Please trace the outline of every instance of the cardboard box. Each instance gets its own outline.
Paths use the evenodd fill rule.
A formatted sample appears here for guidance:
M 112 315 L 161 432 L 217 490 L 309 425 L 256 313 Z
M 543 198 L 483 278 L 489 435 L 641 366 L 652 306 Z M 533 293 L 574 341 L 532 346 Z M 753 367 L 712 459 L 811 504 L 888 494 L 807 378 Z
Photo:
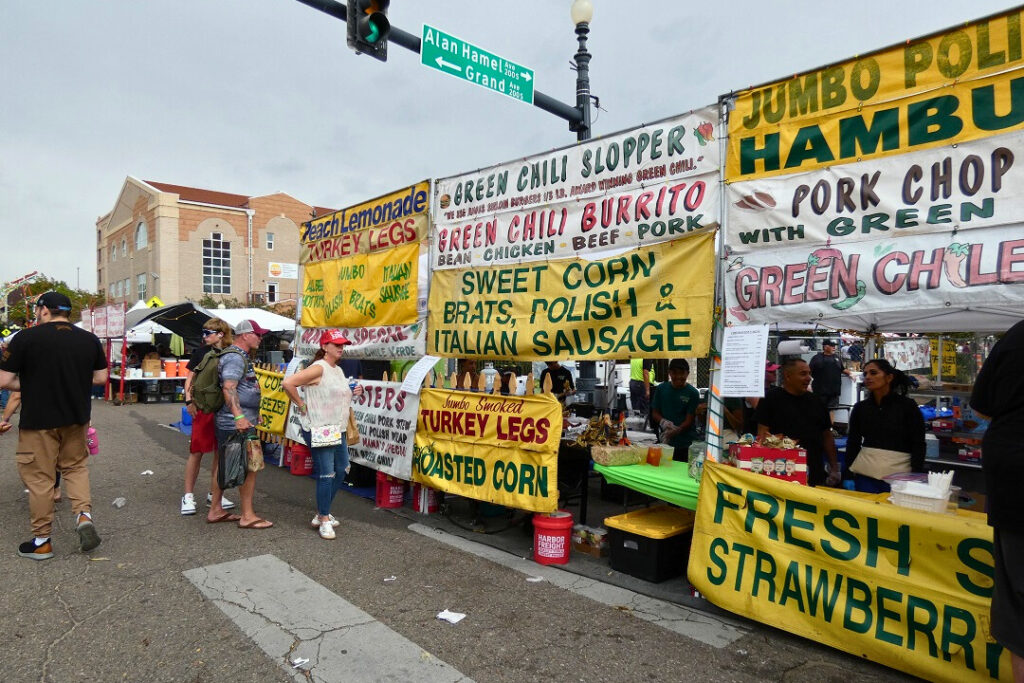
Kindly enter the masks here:
M 158 358 L 153 359 L 147 358 L 142 360 L 141 365 L 141 369 L 143 377 L 160 377 L 163 370 L 163 366 L 161 360 Z
M 600 558 L 605 557 L 609 554 L 607 545 L 601 548 L 589 544 L 576 541 L 572 541 L 572 549 L 577 552 L 587 554 L 596 558 Z
M 777 479 L 807 485 L 807 455 L 805 449 L 779 449 L 753 445 L 734 444 L 730 444 L 729 453 L 734 465 L 739 468 Z

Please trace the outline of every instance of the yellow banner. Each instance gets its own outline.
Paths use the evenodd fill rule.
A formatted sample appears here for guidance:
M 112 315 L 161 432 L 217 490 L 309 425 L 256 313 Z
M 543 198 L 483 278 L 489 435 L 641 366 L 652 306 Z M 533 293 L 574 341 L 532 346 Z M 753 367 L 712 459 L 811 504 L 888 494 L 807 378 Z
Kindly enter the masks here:
M 1012 680 L 1010 654 L 992 640 L 989 631 L 989 610 L 993 581 L 992 531 L 981 515 L 970 517 L 924 512 L 841 494 L 824 489 L 799 486 L 709 462 L 704 467 L 688 570 L 690 582 L 711 602 L 736 613 L 932 681 Z
M 955 341 L 946 339 L 942 345 L 942 363 L 941 374 L 944 381 L 955 381 L 957 374 L 957 346 Z M 939 339 L 929 339 L 932 376 L 938 376 L 939 372 Z
M 416 308 L 418 289 L 420 243 L 413 244 L 350 258 L 307 264 L 304 269 L 304 285 L 301 323 L 302 327 L 369 327 L 407 324 L 417 321 Z
M 551 395 L 507 396 L 424 388 L 421 392 L 413 461 L 413 480 L 431 487 L 469 498 L 534 512 L 551 512 L 557 510 L 557 456 L 563 422 L 561 405 Z
M 568 259 L 509 266 L 433 272 L 429 300 L 428 353 L 439 356 L 539 360 L 556 358 L 589 359 L 613 359 L 637 356 L 656 358 L 706 355 L 710 342 L 714 277 L 714 233 L 708 233 L 628 251 L 620 256 L 598 260 Z
M 363 203 L 321 216 L 302 224 L 300 235 L 300 243 L 305 247 L 311 243 L 336 238 L 344 234 L 376 227 L 384 227 L 388 230 L 375 232 L 376 239 L 368 244 L 379 242 L 382 238 L 394 244 L 394 240 L 388 239 L 392 233 L 390 227 L 397 223 L 406 224 L 406 219 L 420 215 L 426 215 L 429 210 L 429 181 L 424 181 Z M 304 247 L 303 254 L 308 254 Z
M 858 161 L 957 143 L 1024 128 L 1024 108 L 1021 104 L 1022 52 L 1021 18 L 1024 10 L 1018 9 L 987 20 L 975 22 L 932 36 L 737 93 L 729 121 L 726 179 L 731 181 L 793 173 L 849 161 Z
M 272 371 L 256 367 L 255 371 L 261 392 L 261 397 L 258 430 L 277 435 L 284 435 L 290 400 L 284 391 L 282 385 L 284 374 L 280 372 Z

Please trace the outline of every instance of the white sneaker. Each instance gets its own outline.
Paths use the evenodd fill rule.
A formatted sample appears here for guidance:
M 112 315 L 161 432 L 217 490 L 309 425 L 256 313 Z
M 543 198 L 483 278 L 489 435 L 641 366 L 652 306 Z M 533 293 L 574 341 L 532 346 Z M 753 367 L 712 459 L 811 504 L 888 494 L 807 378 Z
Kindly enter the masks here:
M 312 518 L 311 523 L 311 528 L 317 528 L 321 525 L 321 521 L 318 514 Z M 340 526 L 340 522 L 331 514 L 329 516 L 329 520 L 332 526 L 336 528 Z
M 332 522 L 328 520 L 320 523 L 319 528 L 319 534 L 322 539 L 333 540 L 336 536 Z
M 235 507 L 235 503 L 223 496 L 222 495 L 221 504 L 222 509 L 227 510 L 231 509 Z M 208 506 L 212 505 L 212 493 L 208 493 L 206 501 Z
M 182 515 L 192 515 L 196 514 L 197 507 L 193 493 L 187 493 L 182 497 L 180 511 Z

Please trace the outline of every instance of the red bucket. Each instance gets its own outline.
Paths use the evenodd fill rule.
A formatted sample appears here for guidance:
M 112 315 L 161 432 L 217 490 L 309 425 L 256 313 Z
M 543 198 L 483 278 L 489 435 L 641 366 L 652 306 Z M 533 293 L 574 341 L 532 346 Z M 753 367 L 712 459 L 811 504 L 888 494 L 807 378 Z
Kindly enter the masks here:
M 384 508 L 399 508 L 403 506 L 405 493 L 405 482 L 402 480 L 378 471 L 376 481 L 376 493 L 375 500 L 377 507 Z
M 570 512 L 561 510 L 552 514 L 535 513 L 533 517 L 534 535 L 534 561 L 540 564 L 568 564 L 570 551 L 570 540 L 573 523 L 573 518 Z
M 290 471 L 292 475 L 301 476 L 309 476 L 313 471 L 313 462 L 311 453 L 308 447 L 303 444 L 295 443 L 290 448 L 291 454 Z
M 433 514 L 439 512 L 439 500 L 438 491 L 432 488 L 416 483 L 413 487 L 413 505 L 414 511 L 426 514 Z

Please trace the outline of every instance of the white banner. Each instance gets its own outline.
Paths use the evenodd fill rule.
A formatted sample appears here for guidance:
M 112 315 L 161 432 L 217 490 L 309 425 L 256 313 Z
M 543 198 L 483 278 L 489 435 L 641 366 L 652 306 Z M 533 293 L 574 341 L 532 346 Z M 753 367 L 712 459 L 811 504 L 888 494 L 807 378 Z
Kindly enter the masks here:
M 405 480 L 411 480 L 413 449 L 419 403 L 419 397 L 401 390 L 401 383 L 359 380 L 364 390 L 362 396 L 354 398 L 352 407 L 360 433 L 360 443 L 349 447 L 351 460 Z
M 395 360 L 418 358 L 426 354 L 426 323 L 424 315 L 415 325 L 394 325 L 378 327 L 338 328 L 353 344 L 345 346 L 344 357 L 368 360 Z M 326 329 L 296 327 L 292 350 L 296 356 L 308 359 L 312 357 L 320 346 L 320 337 Z
M 126 317 L 124 304 L 113 304 L 107 306 L 107 335 L 111 338 L 122 338 L 125 334 L 125 317 Z
M 905 371 L 926 368 L 930 368 L 931 360 L 929 338 L 915 338 L 913 339 L 885 339 L 883 355 L 894 367 Z
M 1024 163 L 1015 160 L 1024 153 L 1024 133 L 1016 132 L 947 147 L 835 166 L 804 173 L 728 184 L 726 245 L 729 258 L 802 245 L 812 259 L 828 258 L 828 249 L 819 255 L 817 247 L 845 248 L 852 242 L 902 239 L 909 236 L 940 233 L 948 236 L 958 231 L 1024 222 L 1024 195 L 1018 191 L 1024 181 Z
M 100 339 L 104 339 L 109 338 L 108 331 L 108 324 L 107 320 L 108 306 L 102 306 L 94 309 L 92 316 L 93 333 Z
M 922 319 L 930 309 L 933 316 L 963 308 L 978 311 L 986 308 L 1020 310 L 1024 303 L 1024 230 L 1018 225 L 908 235 L 895 239 L 890 235 L 808 251 L 808 246 L 792 245 L 759 250 L 732 259 L 725 274 L 727 303 L 732 321 L 772 323 L 782 320 L 824 320 L 854 316 L 865 320 L 873 314 L 895 311 L 917 312 Z M 955 315 L 943 327 L 948 330 L 960 329 Z

